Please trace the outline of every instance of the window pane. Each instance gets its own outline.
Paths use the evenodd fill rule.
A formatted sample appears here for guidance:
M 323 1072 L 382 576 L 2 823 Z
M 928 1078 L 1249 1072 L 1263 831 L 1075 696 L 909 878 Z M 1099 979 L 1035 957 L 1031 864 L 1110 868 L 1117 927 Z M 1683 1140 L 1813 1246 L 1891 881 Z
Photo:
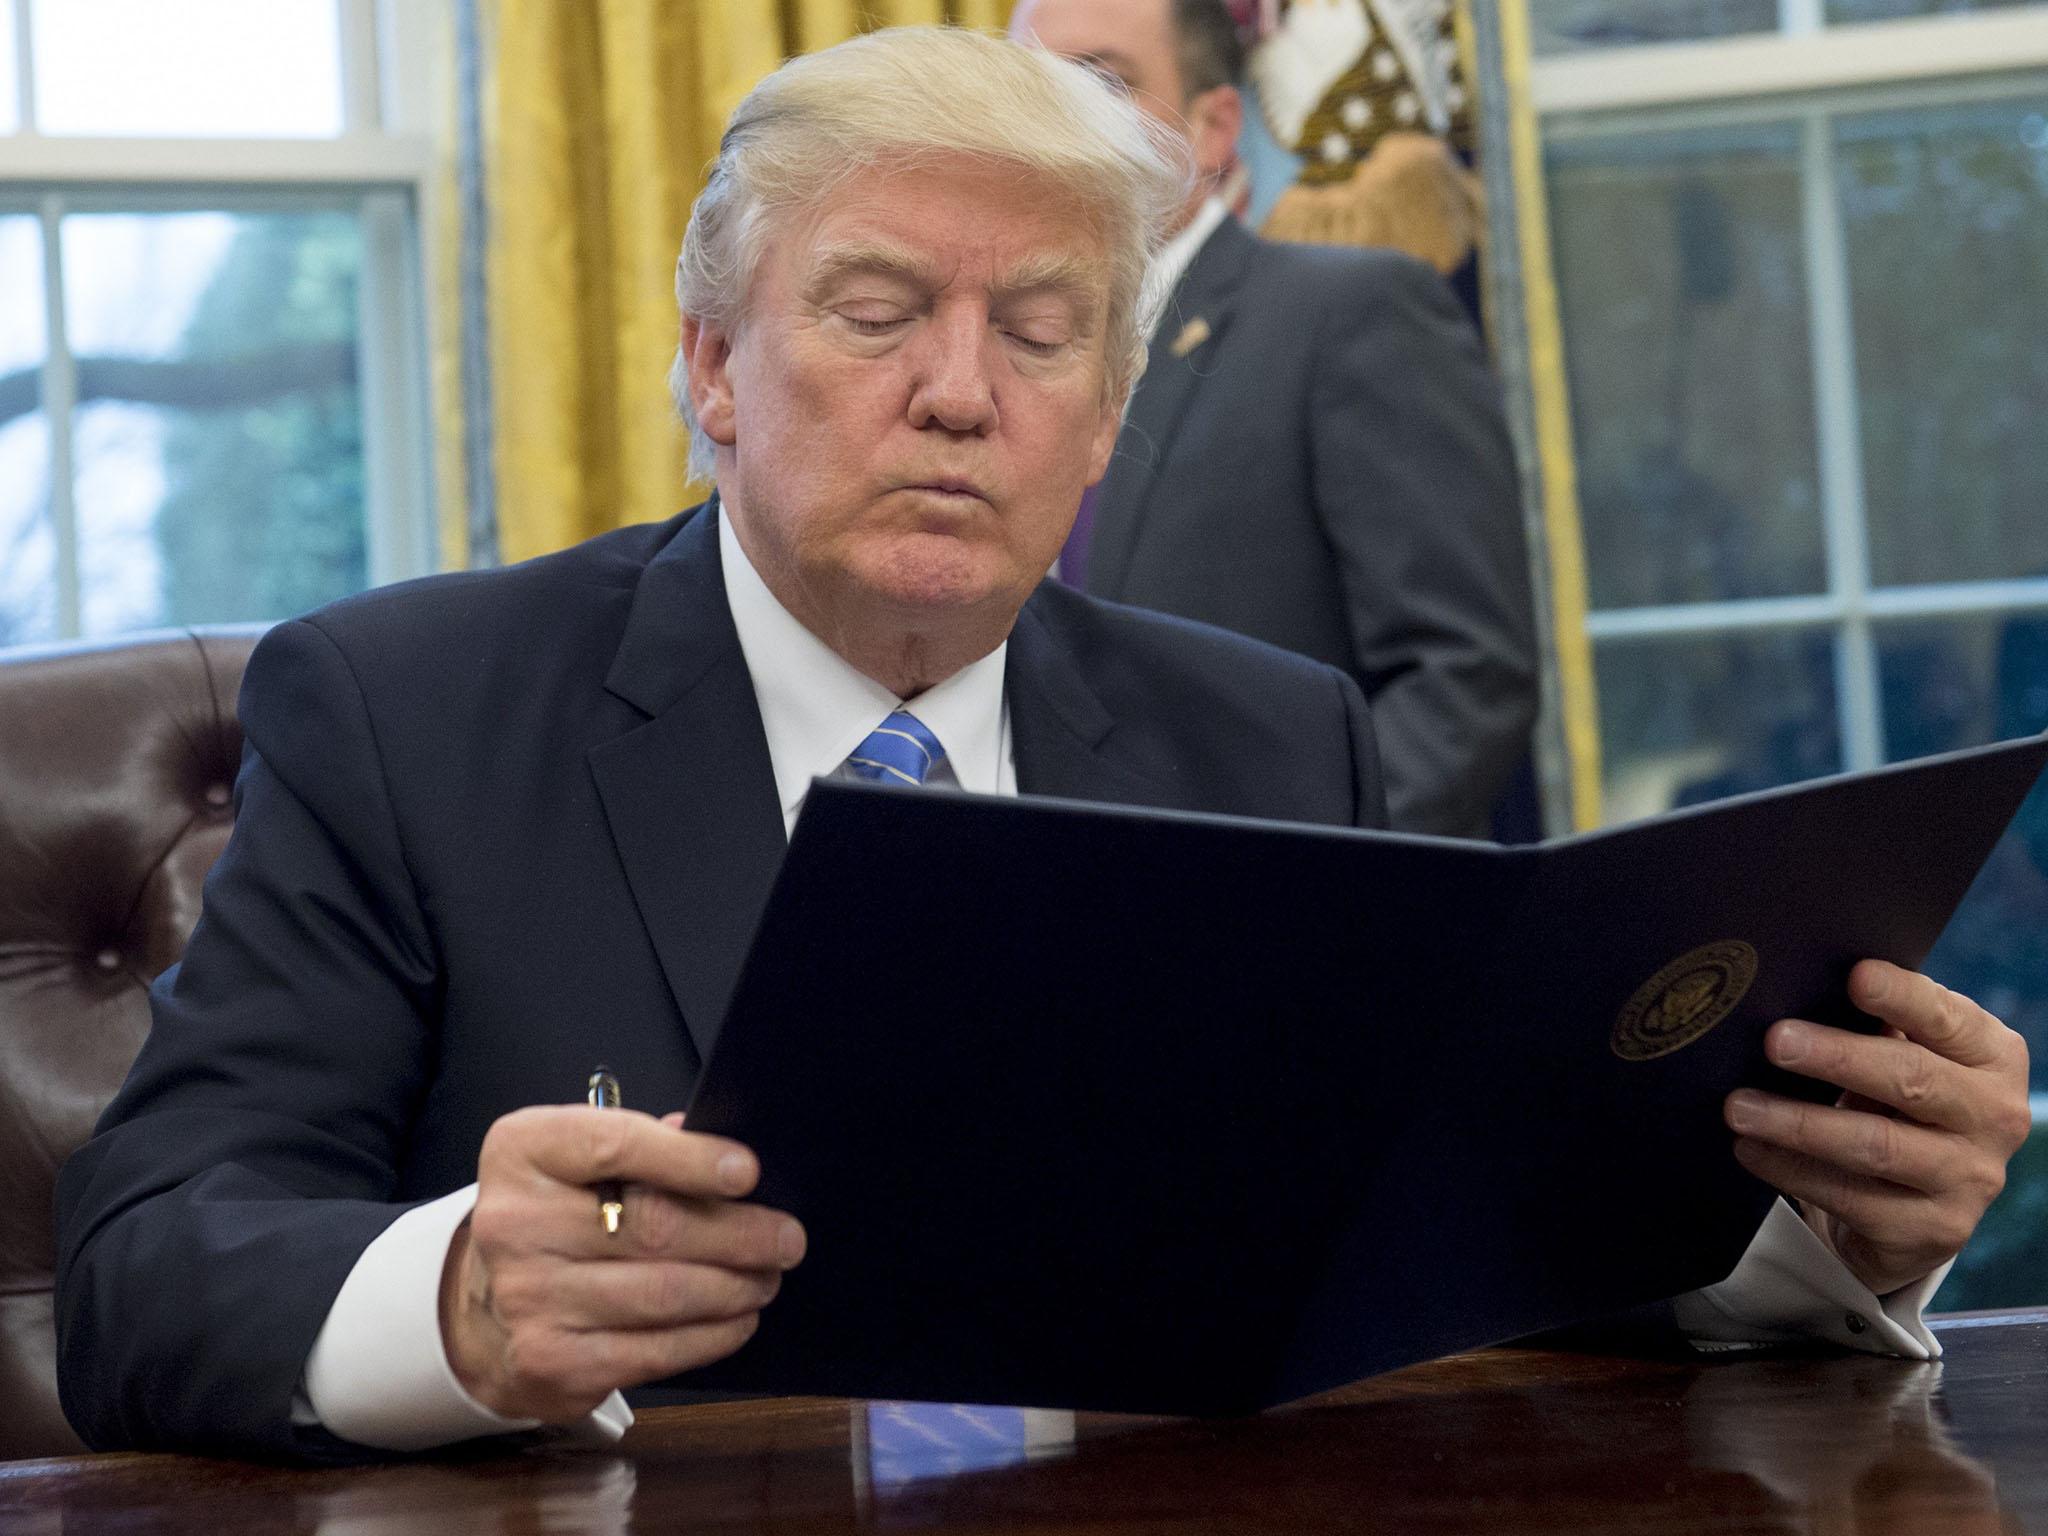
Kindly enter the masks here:
M 1936 15 L 1956 15 L 2013 8 L 2017 6 L 2039 3 L 2039 0 L 1827 0 L 1826 17 L 1829 24 L 1861 22 Z
M 2048 730 L 2048 610 L 2007 615 L 1889 624 L 1878 631 L 1887 749 L 1894 760 Z M 1973 997 L 2030 1038 L 2035 1089 L 2048 1091 L 2048 781 L 2030 797 L 1928 960 L 1928 973 Z
M 52 638 L 57 629 L 56 543 L 49 515 L 49 436 L 42 400 L 41 368 L 47 354 L 41 224 L 30 216 L 0 216 L 0 647 Z
M 1637 44 L 1684 41 L 1777 30 L 1779 23 L 1778 0 L 1529 0 L 1533 48 L 1540 55 Z
M 2048 453 L 2043 453 L 2040 403 L 2048 397 L 2048 349 L 2041 345 L 2043 273 L 2048 273 L 2048 81 L 2039 94 L 2018 99 L 1845 118 L 1836 125 L 1838 191 L 1845 220 L 1856 342 L 1873 578 L 1881 585 L 2048 574 Z
M 1686 134 L 1569 141 L 1551 152 L 1552 211 L 1592 602 L 1595 609 L 1818 591 L 1825 585 L 1796 132 L 1790 124 Z
M 80 404 L 74 434 L 83 631 L 92 634 L 157 624 L 283 617 L 366 585 L 361 427 L 356 372 L 356 292 L 361 240 L 353 217 L 324 213 L 74 214 L 63 225 L 67 324 L 78 363 Z
M 13 0 L 0 0 L 0 133 L 13 133 L 20 127 Z
M 38 128 L 50 134 L 329 137 L 342 131 L 337 0 L 31 0 Z
M 1596 666 L 1603 750 L 1604 820 L 1614 822 L 1840 771 L 1832 637 L 1824 630 L 1606 641 L 1597 648 Z

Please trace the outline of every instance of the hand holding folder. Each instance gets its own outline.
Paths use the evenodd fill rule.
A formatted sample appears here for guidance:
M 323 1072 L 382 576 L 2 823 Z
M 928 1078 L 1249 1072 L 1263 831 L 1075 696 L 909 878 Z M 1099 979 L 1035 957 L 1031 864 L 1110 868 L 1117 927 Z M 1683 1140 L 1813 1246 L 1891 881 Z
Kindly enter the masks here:
M 1848 978 L 1849 1001 L 1887 1027 L 1877 1038 L 1785 1020 L 1766 1033 L 1766 1053 L 1775 1065 L 1842 1089 L 1842 1100 L 1825 1108 L 1742 1088 L 1730 1096 L 1726 1111 L 1741 1166 L 1799 1202 L 1813 1228 L 1865 1286 L 1881 1296 L 1924 1277 L 1958 1253 L 2003 1185 L 2005 1165 L 2029 1135 L 2028 1054 L 2024 1040 L 1976 1004 L 1919 975 L 1876 961 L 1865 961 Z

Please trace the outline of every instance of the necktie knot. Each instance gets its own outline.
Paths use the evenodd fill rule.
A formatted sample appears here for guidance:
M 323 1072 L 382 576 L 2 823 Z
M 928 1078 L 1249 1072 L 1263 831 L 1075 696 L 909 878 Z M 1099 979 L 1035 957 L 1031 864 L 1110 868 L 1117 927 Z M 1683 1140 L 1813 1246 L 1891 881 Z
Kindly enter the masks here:
M 945 749 L 922 722 L 905 710 L 894 711 L 857 746 L 846 762 L 855 775 L 875 782 L 921 785 L 945 755 Z

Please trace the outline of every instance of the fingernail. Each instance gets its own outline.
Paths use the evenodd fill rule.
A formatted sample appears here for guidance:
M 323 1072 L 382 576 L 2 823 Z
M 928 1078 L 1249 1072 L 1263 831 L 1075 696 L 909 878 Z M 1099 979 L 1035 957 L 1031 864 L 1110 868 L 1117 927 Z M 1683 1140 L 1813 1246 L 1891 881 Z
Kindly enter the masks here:
M 1770 1056 L 1781 1064 L 1797 1063 L 1806 1056 L 1811 1040 L 1811 1032 L 1806 1026 L 1796 1021 L 1782 1021 L 1772 1032 L 1770 1043 Z
M 1730 1127 L 1739 1132 L 1746 1132 L 1756 1129 L 1761 1123 L 1766 1108 L 1762 1095 L 1750 1090 L 1738 1090 L 1730 1095 L 1725 1106 L 1725 1115 Z
M 751 1177 L 750 1160 L 745 1154 L 736 1151 L 725 1154 L 717 1165 L 718 1175 L 722 1185 L 732 1193 L 741 1193 L 748 1187 Z
M 1863 968 L 1860 973 L 1861 979 L 1859 990 L 1866 1001 L 1876 1003 L 1883 1001 L 1890 989 L 1890 972 L 1885 968 L 1874 964 Z
M 806 1236 L 800 1224 L 792 1220 L 784 1223 L 778 1237 L 778 1254 L 783 1268 L 792 1268 L 802 1260 L 806 1249 Z

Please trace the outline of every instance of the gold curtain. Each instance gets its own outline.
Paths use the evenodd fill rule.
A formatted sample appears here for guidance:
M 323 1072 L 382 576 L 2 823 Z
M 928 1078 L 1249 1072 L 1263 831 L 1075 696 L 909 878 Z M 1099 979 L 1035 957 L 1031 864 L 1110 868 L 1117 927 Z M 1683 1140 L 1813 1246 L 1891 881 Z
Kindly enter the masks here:
M 867 27 L 941 21 L 999 28 L 1010 0 L 493 0 L 484 7 L 484 146 L 489 204 L 487 254 L 497 519 L 500 555 L 507 562 L 550 551 L 619 525 L 667 517 L 695 495 L 683 474 L 687 445 L 668 398 L 666 376 L 677 341 L 672 271 L 685 224 L 727 115 L 747 90 L 791 53 L 825 47 Z

